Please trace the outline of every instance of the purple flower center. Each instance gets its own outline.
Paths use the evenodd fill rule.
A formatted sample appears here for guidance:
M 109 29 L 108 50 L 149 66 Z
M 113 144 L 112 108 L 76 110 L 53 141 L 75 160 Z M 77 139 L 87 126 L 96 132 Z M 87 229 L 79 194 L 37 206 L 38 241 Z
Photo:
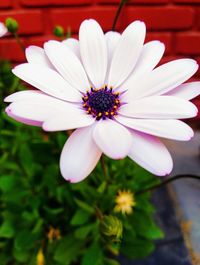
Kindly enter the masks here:
M 91 90 L 86 93 L 83 97 L 83 106 L 87 113 L 93 115 L 97 120 L 109 118 L 112 119 L 115 114 L 116 116 L 117 112 L 118 107 L 119 109 L 120 104 L 119 97 L 119 93 L 113 92 L 112 86 L 111 88 L 110 86 L 109 90 L 107 86 L 104 87 L 99 89 L 95 89 L 91 86 Z

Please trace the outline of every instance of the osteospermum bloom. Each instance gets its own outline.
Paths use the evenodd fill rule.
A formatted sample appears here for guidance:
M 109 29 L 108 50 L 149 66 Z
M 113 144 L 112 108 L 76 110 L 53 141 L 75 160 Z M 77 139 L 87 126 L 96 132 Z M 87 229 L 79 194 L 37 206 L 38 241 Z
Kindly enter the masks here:
M 134 197 L 134 195 L 131 191 L 127 190 L 120 190 L 117 195 L 115 199 L 115 203 L 116 203 L 114 210 L 116 212 L 121 212 L 123 214 L 131 214 L 133 212 L 133 208 L 136 204 Z
M 7 34 L 8 31 L 5 25 L 3 24 L 5 23 L 0 22 L 0 37 L 2 37 L 6 34 Z
M 178 120 L 196 116 L 198 110 L 189 100 L 200 93 L 200 82 L 182 84 L 197 71 L 198 65 L 194 60 L 188 59 L 175 60 L 155 68 L 164 53 L 164 45 L 158 41 L 152 41 L 144 44 L 145 34 L 145 23 L 138 21 L 133 22 L 124 30 L 122 34 L 110 31 L 104 34 L 99 24 L 93 19 L 83 21 L 80 27 L 79 34 L 79 41 L 72 38 L 62 43 L 57 41 L 46 42 L 43 49 L 32 45 L 25 51 L 28 63 L 22 64 L 14 68 L 13 73 L 20 78 L 38 89 L 14 93 L 6 98 L 5 102 L 13 102 L 5 109 L 8 115 L 21 122 L 42 127 L 46 131 L 58 131 L 76 129 L 71 135 L 65 144 L 61 154 L 60 165 L 61 173 L 65 179 L 71 182 L 79 182 L 89 175 L 96 165 L 102 153 L 113 159 L 121 159 L 128 156 L 143 167 L 153 173 L 160 176 L 169 174 L 172 169 L 172 159 L 167 149 L 160 138 L 166 138 L 184 141 L 190 140 L 193 135 L 192 129 L 182 121 Z

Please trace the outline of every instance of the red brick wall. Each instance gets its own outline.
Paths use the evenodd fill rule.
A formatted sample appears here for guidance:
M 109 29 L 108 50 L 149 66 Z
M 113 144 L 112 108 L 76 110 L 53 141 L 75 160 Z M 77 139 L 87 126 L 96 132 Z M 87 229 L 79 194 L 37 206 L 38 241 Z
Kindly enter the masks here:
M 148 29 L 147 40 L 158 39 L 164 42 L 166 46 L 166 56 L 162 62 L 181 57 L 191 57 L 197 59 L 200 63 L 200 0 L 131 0 L 122 13 L 116 29 L 123 30 L 132 20 L 139 19 L 145 21 Z M 53 38 L 52 33 L 53 28 L 57 24 L 61 25 L 66 28 L 71 27 L 73 34 L 77 34 L 79 26 L 82 20 L 86 18 L 94 18 L 98 20 L 105 30 L 110 30 L 119 0 L 0 0 L 0 21 L 4 21 L 7 16 L 15 17 L 20 22 L 20 32 L 24 41 L 25 45 L 33 44 L 40 45 L 47 39 Z M 23 60 L 24 56 L 20 49 L 12 38 L 8 37 L 0 39 L 0 57 L 10 59 L 14 62 L 19 62 Z M 200 76 L 199 73 L 196 77 Z

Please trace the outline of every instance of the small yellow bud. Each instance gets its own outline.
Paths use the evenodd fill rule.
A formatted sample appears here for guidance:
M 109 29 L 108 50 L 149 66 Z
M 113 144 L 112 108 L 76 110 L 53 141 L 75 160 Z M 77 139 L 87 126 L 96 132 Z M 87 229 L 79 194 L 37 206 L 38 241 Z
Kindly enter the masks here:
M 38 265 L 45 265 L 45 259 L 42 248 L 38 251 L 38 253 L 36 258 L 37 264 Z
M 119 190 L 115 200 L 116 204 L 116 205 L 114 209 L 115 212 L 121 212 L 123 214 L 131 214 L 133 210 L 133 208 L 136 204 L 134 197 L 134 195 L 131 191 L 127 190 L 128 191 L 124 190 L 124 191 Z

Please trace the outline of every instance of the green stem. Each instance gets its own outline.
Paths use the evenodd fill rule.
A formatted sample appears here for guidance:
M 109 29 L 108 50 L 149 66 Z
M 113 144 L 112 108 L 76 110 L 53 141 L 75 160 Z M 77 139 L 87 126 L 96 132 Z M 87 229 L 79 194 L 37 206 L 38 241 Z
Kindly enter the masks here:
M 14 37 L 15 37 L 16 41 L 20 47 L 23 52 L 25 51 L 25 47 L 20 38 L 18 34 L 19 33 L 13 33 Z
M 116 12 L 116 13 L 112 27 L 112 31 L 115 31 L 116 25 L 119 17 L 122 10 L 122 9 L 128 1 L 129 0 L 121 0 L 121 1 Z
M 172 177 L 168 179 L 167 180 L 162 182 L 158 184 L 145 189 L 140 191 L 136 192 L 135 195 L 140 195 L 147 192 L 153 191 L 157 189 L 165 186 L 171 182 L 175 181 L 179 179 L 188 178 L 196 179 L 200 180 L 200 176 L 192 175 L 178 175 L 173 177 Z
M 100 159 L 101 166 L 102 168 L 103 174 L 106 180 L 108 177 L 108 175 L 106 166 L 104 158 L 104 157 L 103 153 Z

